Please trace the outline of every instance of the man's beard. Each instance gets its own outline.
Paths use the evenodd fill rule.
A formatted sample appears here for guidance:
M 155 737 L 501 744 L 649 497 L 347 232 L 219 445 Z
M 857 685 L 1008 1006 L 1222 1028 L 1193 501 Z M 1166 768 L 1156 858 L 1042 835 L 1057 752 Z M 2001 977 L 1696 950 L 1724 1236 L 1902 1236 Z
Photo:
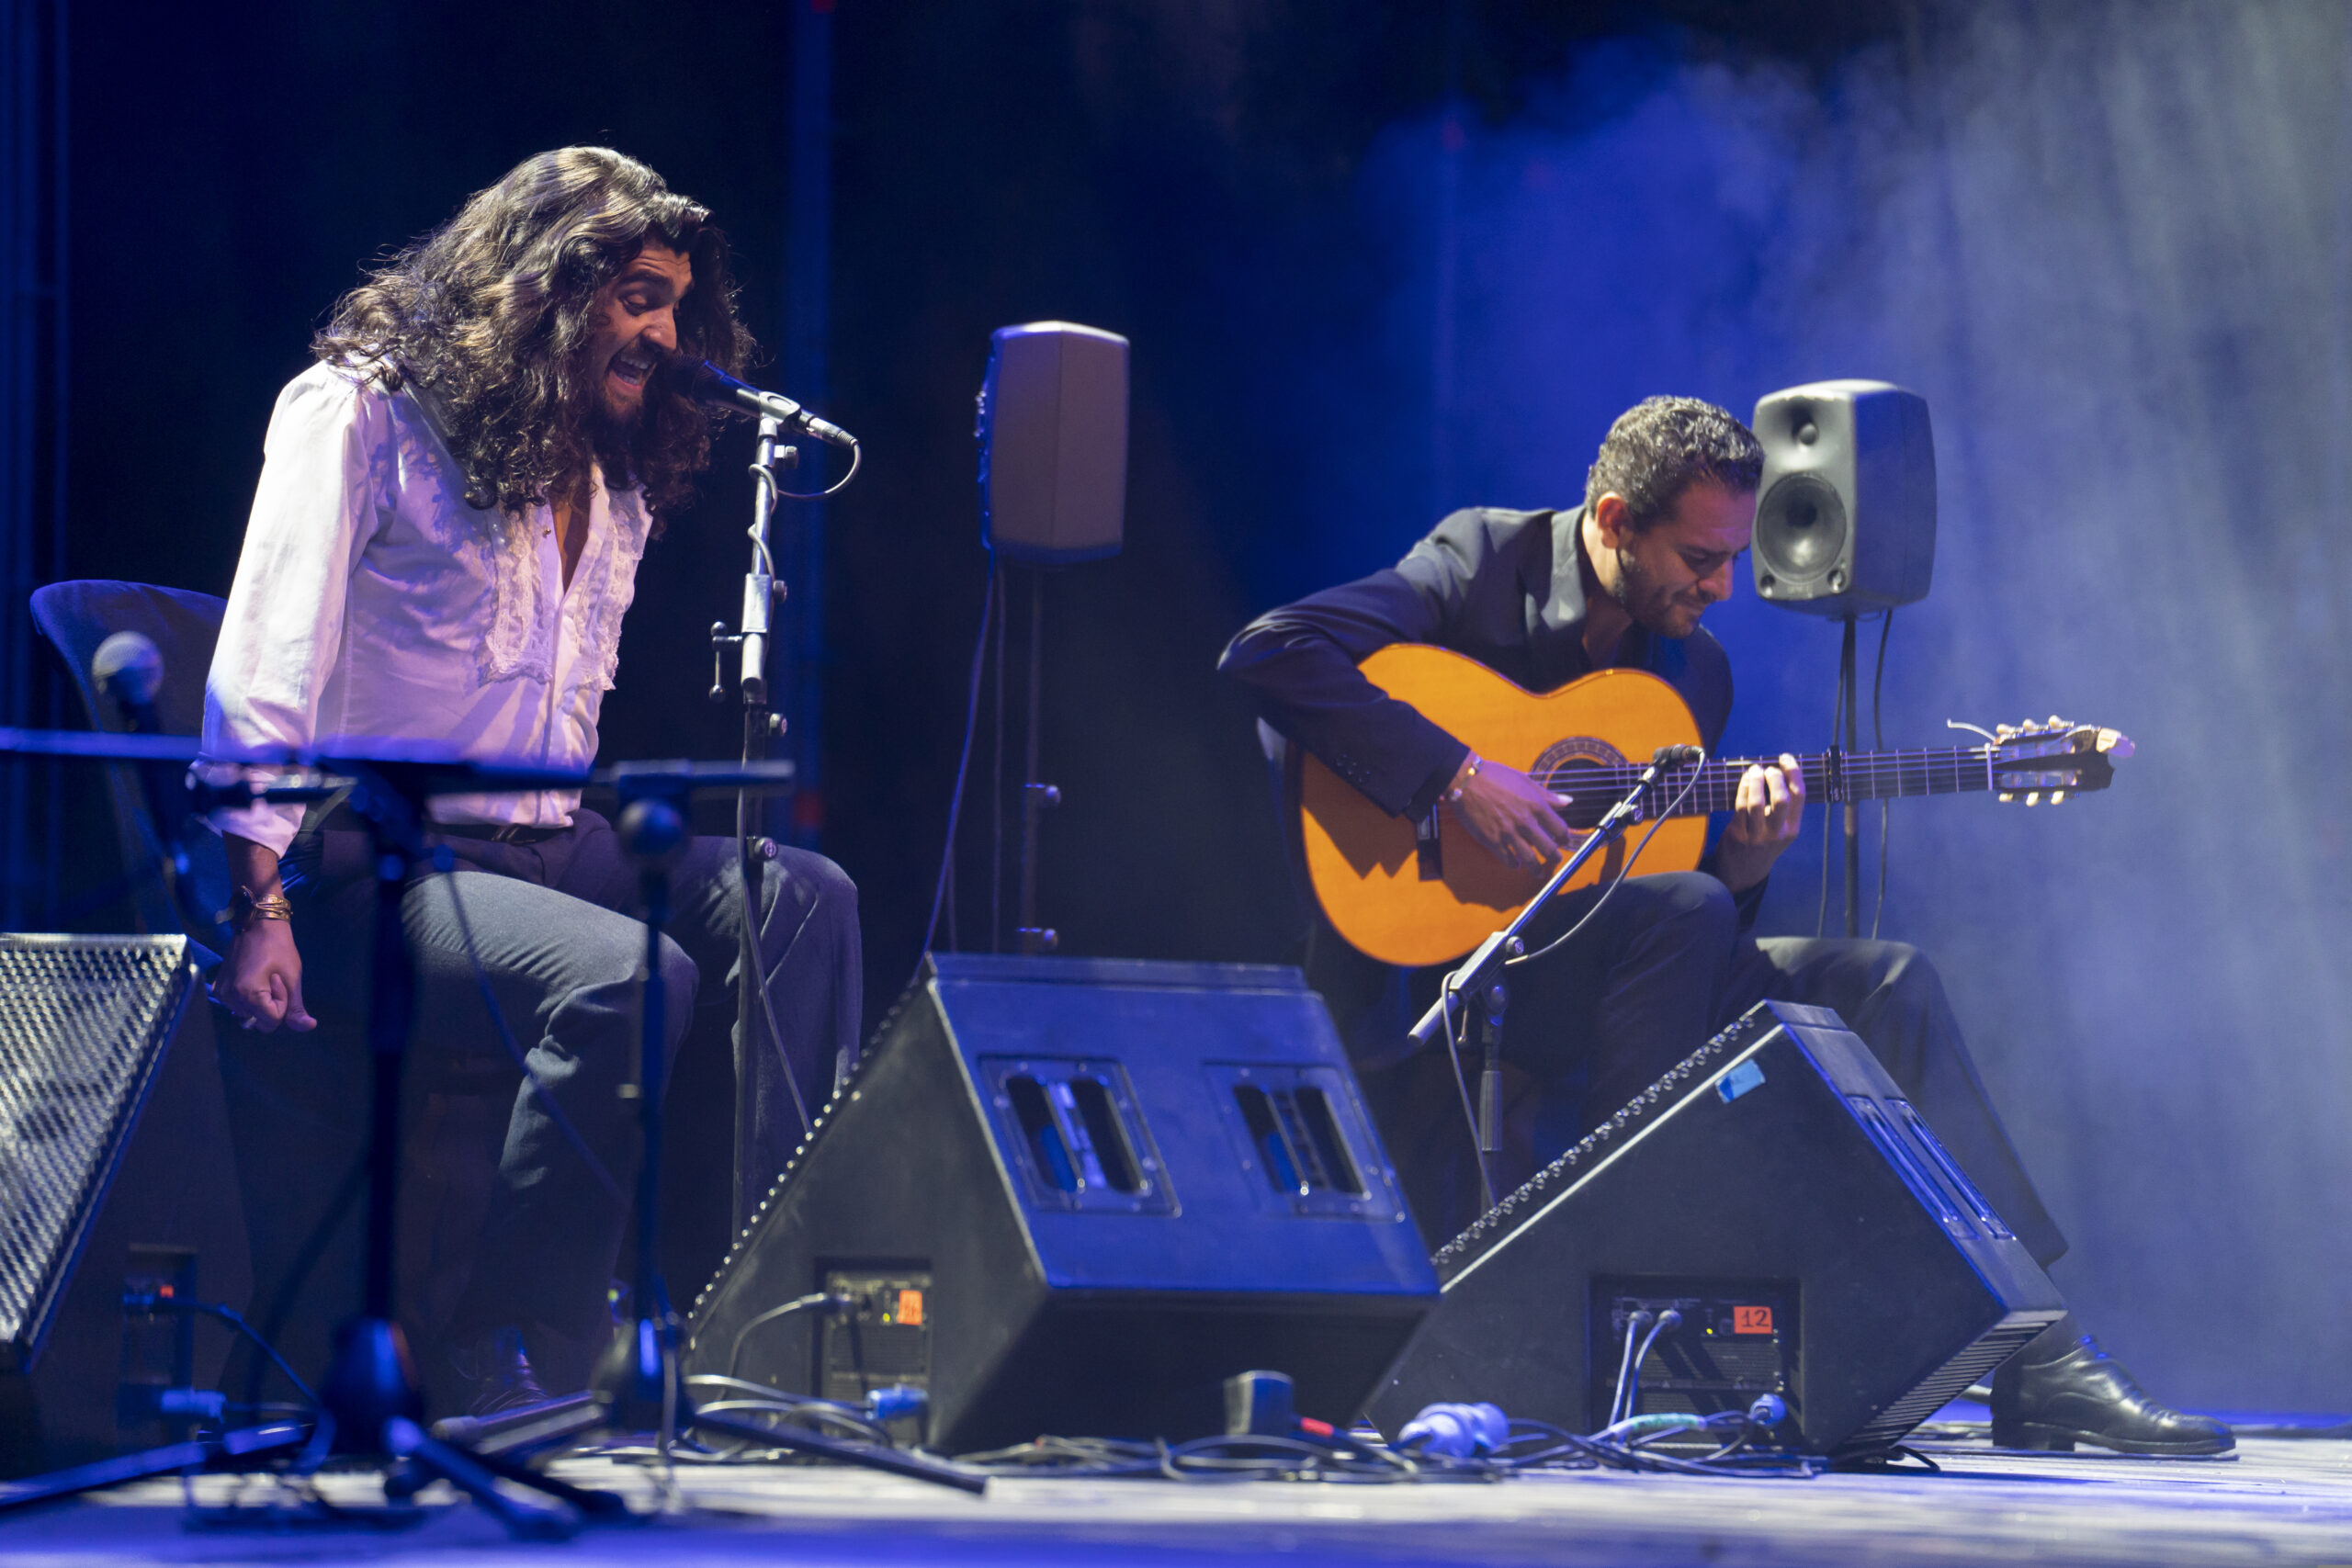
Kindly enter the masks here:
M 1616 581 L 1610 590 L 1611 597 L 1634 623 L 1655 632 L 1671 632 L 1671 596 L 1658 586 L 1631 550 L 1621 547 L 1614 553 L 1618 570 Z
M 598 463 L 612 483 L 621 483 L 636 470 L 639 445 L 648 423 L 649 408 L 643 400 L 633 409 L 616 413 L 600 394 L 594 400 L 585 421 L 584 435 Z

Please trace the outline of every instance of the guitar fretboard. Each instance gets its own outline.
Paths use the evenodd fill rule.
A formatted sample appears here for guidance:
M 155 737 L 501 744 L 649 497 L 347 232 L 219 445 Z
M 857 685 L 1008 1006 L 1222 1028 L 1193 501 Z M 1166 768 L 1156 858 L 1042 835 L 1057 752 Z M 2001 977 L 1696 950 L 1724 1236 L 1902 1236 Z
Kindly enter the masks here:
M 1825 752 L 1797 756 L 1808 800 L 1838 803 L 1988 790 L 1993 786 L 1993 748 L 1982 746 L 1851 753 Z M 1778 765 L 1778 759 L 1715 759 L 1696 766 L 1687 763 L 1661 769 L 1643 805 L 1645 819 L 1668 812 L 1675 816 L 1703 815 L 1734 807 L 1740 780 L 1751 765 Z M 1573 827 L 1588 829 L 1633 787 L 1645 764 L 1574 761 L 1533 777 L 1552 790 L 1574 796 L 1574 804 L 1563 813 Z

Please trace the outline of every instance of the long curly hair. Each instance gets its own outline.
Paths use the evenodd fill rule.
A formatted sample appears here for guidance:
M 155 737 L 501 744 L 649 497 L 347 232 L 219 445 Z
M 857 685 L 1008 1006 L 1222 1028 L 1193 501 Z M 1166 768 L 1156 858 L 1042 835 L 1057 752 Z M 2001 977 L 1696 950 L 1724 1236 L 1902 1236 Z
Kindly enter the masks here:
M 612 488 L 640 487 L 656 523 L 692 502 L 695 477 L 708 465 L 715 416 L 657 383 L 647 390 L 642 416 L 625 429 L 605 412 L 599 367 L 586 363 L 597 293 L 651 240 L 688 256 L 694 286 L 675 308 L 679 350 L 738 373 L 754 346 L 737 319 L 727 242 L 704 208 L 675 193 L 650 167 L 607 148 L 567 147 L 533 157 L 469 199 L 452 220 L 392 257 L 341 299 L 311 348 L 322 362 L 364 370 L 389 391 L 413 375 L 439 402 L 458 462 L 510 516 L 538 502 L 586 503 L 593 456 Z

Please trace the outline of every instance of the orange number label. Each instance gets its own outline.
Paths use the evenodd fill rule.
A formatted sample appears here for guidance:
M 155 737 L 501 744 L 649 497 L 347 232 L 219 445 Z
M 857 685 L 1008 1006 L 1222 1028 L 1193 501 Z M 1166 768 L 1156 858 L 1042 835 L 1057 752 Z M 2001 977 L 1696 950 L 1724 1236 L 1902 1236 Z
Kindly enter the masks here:
M 901 1289 L 898 1293 L 896 1321 L 901 1325 L 914 1326 L 923 1324 L 923 1293 L 918 1289 Z M 1769 1309 L 1766 1314 L 1769 1332 Z
M 1768 1335 L 1774 1332 L 1773 1311 L 1769 1305 L 1736 1305 L 1733 1310 L 1735 1335 Z

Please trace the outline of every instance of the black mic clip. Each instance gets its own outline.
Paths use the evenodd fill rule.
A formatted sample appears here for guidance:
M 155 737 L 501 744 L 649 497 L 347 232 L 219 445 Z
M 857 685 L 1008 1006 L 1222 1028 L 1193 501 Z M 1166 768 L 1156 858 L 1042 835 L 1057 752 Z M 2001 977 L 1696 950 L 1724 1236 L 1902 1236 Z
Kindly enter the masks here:
M 801 404 L 781 395 L 752 386 L 707 361 L 675 352 L 666 356 L 657 368 L 657 378 L 672 390 L 707 407 L 775 419 L 787 428 L 835 446 L 854 448 L 858 442 L 850 433 L 808 412 Z

